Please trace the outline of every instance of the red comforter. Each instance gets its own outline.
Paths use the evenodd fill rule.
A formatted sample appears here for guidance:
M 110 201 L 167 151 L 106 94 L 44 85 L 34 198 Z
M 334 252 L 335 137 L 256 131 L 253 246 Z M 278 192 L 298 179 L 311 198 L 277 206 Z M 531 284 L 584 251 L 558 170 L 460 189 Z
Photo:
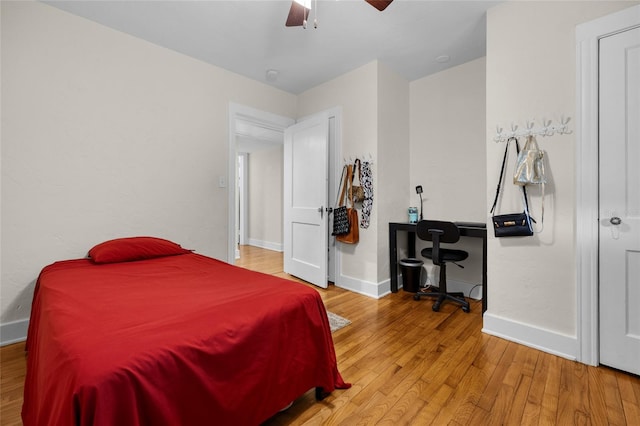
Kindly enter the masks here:
M 28 358 L 22 417 L 25 425 L 226 425 L 257 425 L 312 387 L 321 387 L 327 392 L 346 386 L 338 372 L 332 339 L 324 305 L 317 291 L 302 284 L 232 266 L 196 253 L 131 262 L 97 265 L 86 259 L 57 262 L 43 269 L 36 285 L 27 342 Z

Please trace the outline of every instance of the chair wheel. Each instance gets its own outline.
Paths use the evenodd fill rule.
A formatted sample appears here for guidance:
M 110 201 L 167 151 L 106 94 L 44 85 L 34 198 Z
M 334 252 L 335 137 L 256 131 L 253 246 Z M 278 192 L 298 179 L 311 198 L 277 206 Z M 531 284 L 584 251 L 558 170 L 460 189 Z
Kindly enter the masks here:
M 470 308 L 466 306 L 463 306 L 462 309 L 465 313 L 469 313 L 470 312 Z
M 420 299 L 420 295 L 416 294 L 413 296 L 413 298 L 414 300 L 419 301 Z
M 440 304 L 436 302 L 432 305 L 432 309 L 434 312 L 438 312 L 440 307 Z

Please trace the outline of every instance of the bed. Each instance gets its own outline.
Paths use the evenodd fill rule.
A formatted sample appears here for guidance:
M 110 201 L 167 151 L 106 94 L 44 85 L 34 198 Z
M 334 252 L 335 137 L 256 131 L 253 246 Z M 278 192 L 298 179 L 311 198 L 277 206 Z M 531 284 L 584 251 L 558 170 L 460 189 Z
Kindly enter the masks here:
M 315 387 L 318 398 L 338 388 L 349 388 L 339 373 L 326 310 L 318 292 L 302 284 L 236 267 L 187 250 L 170 241 L 149 237 L 136 237 L 109 241 L 90 249 L 89 258 L 56 262 L 43 269 L 36 283 L 27 341 L 27 369 L 22 417 L 25 425 L 188 425 L 211 424 L 259 425 L 299 396 Z

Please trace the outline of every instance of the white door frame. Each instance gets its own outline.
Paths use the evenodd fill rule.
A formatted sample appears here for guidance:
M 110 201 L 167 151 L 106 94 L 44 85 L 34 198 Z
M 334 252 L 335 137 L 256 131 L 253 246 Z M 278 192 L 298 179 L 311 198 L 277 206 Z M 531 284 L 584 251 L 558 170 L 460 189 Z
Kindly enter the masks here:
M 238 203 L 240 210 L 238 217 L 239 223 L 239 245 L 246 245 L 248 242 L 248 215 L 247 211 L 248 203 L 248 165 L 249 153 L 237 153 L 239 174 L 238 179 L 239 184 L 238 187 L 239 194 L 238 195 Z M 241 163 L 243 167 L 239 167 Z
M 598 89 L 598 45 L 601 38 L 640 26 L 640 4 L 580 25 L 576 29 L 577 56 L 576 71 L 577 113 L 576 138 L 576 271 L 577 317 L 576 321 L 577 333 L 577 360 L 590 365 L 599 365 L 599 346 L 598 323 L 599 319 L 598 296 L 599 205 L 598 192 L 599 175 L 598 160 L 598 110 L 599 106 Z

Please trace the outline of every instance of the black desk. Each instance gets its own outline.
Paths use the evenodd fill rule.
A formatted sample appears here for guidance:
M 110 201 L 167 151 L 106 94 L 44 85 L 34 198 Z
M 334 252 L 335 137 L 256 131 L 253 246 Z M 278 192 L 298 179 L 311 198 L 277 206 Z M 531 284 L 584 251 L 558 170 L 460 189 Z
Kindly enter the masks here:
M 390 280 L 391 291 L 395 294 L 398 290 L 398 266 L 397 231 L 404 231 L 408 233 L 408 258 L 416 258 L 416 223 L 389 223 L 389 224 Z M 484 313 L 486 311 L 487 303 L 487 237 L 486 224 L 482 223 L 466 222 L 455 222 L 460 230 L 460 235 L 464 237 L 483 238 L 482 283 L 482 307 Z

